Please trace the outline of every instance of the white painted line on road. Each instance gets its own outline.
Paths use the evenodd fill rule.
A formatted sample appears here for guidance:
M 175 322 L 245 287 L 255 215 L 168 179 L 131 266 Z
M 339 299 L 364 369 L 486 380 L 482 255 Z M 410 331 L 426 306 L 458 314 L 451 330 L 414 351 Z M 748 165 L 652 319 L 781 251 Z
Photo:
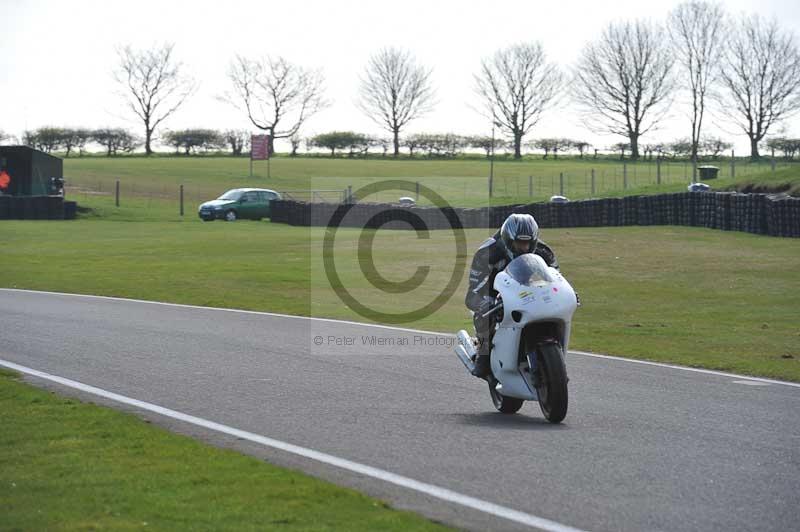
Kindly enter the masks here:
M 238 309 L 203 306 L 155 301 L 134 299 L 110 296 L 104 296 L 85 294 L 78 294 L 10 288 L 0 288 L 0 291 L 8 291 L 65 296 L 84 298 L 91 298 L 167 306 L 203 310 L 219 311 L 255 315 L 260 315 L 294 319 L 327 322 L 337 324 L 346 324 L 378 328 L 430 335 L 454 337 L 455 334 L 437 332 L 412 329 L 376 324 L 326 318 L 304 316 Z
M 326 322 L 338 324 L 345 324 L 414 333 L 448 337 L 453 337 L 455 334 L 396 327 L 376 324 L 326 318 L 312 317 L 257 311 L 212 307 L 153 301 L 117 297 L 66 293 L 9 288 L 0 288 L 0 291 L 6 291 L 76 297 L 83 298 L 90 298 L 148 304 L 203 310 L 220 311 L 237 313 Z M 754 381 L 800 388 L 800 383 L 746 376 L 723 372 L 649 361 L 600 354 L 582 351 L 569 350 L 569 353 L 584 356 L 653 366 L 685 371 Z
M 455 492 L 451 490 L 412 479 L 370 466 L 238 429 L 232 427 L 104 390 L 93 386 L 50 374 L 0 359 L 0 365 L 36 377 L 54 382 L 62 385 L 171 418 L 307 458 L 428 495 L 444 501 L 456 504 L 525 525 L 548 531 L 559 532 L 585 532 L 560 523 Z
M 755 383 L 774 384 L 800 388 L 800 383 L 796 383 L 756 377 L 744 376 L 731 373 L 680 366 L 643 360 L 632 359 L 586 352 L 569 350 L 569 354 L 574 354 L 617 361 L 631 363 L 661 367 L 697 373 L 707 374 L 745 380 Z
M 732 381 L 732 383 L 740 384 L 744 385 L 753 386 L 770 386 L 770 383 L 762 382 L 758 382 L 742 380 L 734 380 L 736 381 Z

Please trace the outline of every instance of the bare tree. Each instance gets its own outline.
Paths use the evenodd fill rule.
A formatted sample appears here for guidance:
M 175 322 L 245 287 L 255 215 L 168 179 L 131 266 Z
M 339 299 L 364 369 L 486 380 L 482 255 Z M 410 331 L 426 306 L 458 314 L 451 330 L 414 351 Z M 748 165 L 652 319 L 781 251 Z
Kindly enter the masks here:
M 74 141 L 75 146 L 78 150 L 79 156 L 83 156 L 86 152 L 86 144 L 92 140 L 92 131 L 86 128 L 78 128 L 74 130 L 73 129 Z
M 52 126 L 42 127 L 32 132 L 25 131 L 26 138 L 29 140 L 27 144 L 41 151 L 48 153 L 59 150 L 63 146 L 64 136 L 64 129 Z
M 713 159 L 717 159 L 722 152 L 733 148 L 733 144 L 717 137 L 704 137 L 700 144 L 701 150 L 710 154 Z
M 676 139 L 669 143 L 667 146 L 670 152 L 675 156 L 690 156 L 692 149 L 692 143 L 690 139 L 686 138 L 679 138 L 681 139 Z
M 225 141 L 231 148 L 232 156 L 236 157 L 241 156 L 243 151 L 250 144 L 250 135 L 248 131 L 244 130 L 229 129 L 223 132 L 223 137 Z
M 579 140 L 574 140 L 573 145 L 579 152 L 579 156 L 582 160 L 584 153 L 593 145 L 587 141 Z
M 624 160 L 625 156 L 625 152 L 631 149 L 630 143 L 626 142 L 620 142 L 615 144 L 610 148 L 614 151 L 620 151 L 620 159 Z
M 393 139 L 388 137 L 375 137 L 373 140 L 373 146 L 381 148 L 381 156 L 385 158 L 387 155 L 389 149 L 393 144 Z
M 547 159 L 550 153 L 553 152 L 554 159 L 558 159 L 558 152 L 567 150 L 574 145 L 574 141 L 564 138 L 540 138 L 542 139 L 537 139 L 529 143 L 529 146 L 534 149 L 540 149 L 545 151 L 543 159 Z
M 217 130 L 209 129 L 195 128 L 167 132 L 165 138 L 168 144 L 176 148 L 176 154 L 179 149 L 183 149 L 186 156 L 196 152 L 201 148 L 205 151 L 223 149 L 227 144 L 227 138 Z
M 268 132 L 270 153 L 274 151 L 274 138 L 290 138 L 296 134 L 307 119 L 327 106 L 328 102 L 323 98 L 324 78 L 320 71 L 307 69 L 291 63 L 282 57 L 253 60 L 237 55 L 230 65 L 228 75 L 233 87 L 233 92 L 225 94 L 221 98 L 246 113 L 252 124 L 259 129 Z
M 767 140 L 766 145 L 772 152 L 772 157 L 775 158 L 775 152 L 779 151 L 783 152 L 784 158 L 788 160 L 792 160 L 796 152 L 800 150 L 800 139 L 783 137 L 775 137 Z
M 126 130 L 119 128 L 103 128 L 92 131 L 92 140 L 103 146 L 107 149 L 107 156 L 117 155 L 119 151 L 127 153 L 132 152 L 137 146 L 141 144 L 140 140 Z
M 706 97 L 718 76 L 720 58 L 724 47 L 725 15 L 721 5 L 698 0 L 691 0 L 677 6 L 669 15 L 668 27 L 674 52 L 679 57 L 685 75 L 680 78 L 686 80 L 692 106 L 691 123 L 691 160 L 696 163 L 698 154 L 705 108 Z
M 480 135 L 475 135 L 467 138 L 467 146 L 474 148 L 478 148 L 484 150 L 486 158 L 489 159 L 494 151 L 498 149 L 503 145 L 504 141 L 502 138 L 494 138 L 490 136 Z
M 722 109 L 748 136 L 751 144 L 751 159 L 759 158 L 758 144 L 767 134 L 771 126 L 781 121 L 800 109 L 800 54 L 793 33 L 781 31 L 776 20 L 766 22 L 756 15 L 742 18 L 732 32 L 721 75 L 722 82 L 727 92 Z
M 184 75 L 182 63 L 176 61 L 173 57 L 174 44 L 165 44 L 158 48 L 147 50 L 134 50 L 129 45 L 118 48 L 119 65 L 114 72 L 115 79 L 123 88 L 123 94 L 129 107 L 143 123 L 145 127 L 145 151 L 148 156 L 152 153 L 151 144 L 155 130 L 164 120 L 177 110 L 196 89 L 197 85 L 191 77 Z
M 499 127 L 509 135 L 513 141 L 515 158 L 521 158 L 522 139 L 536 124 L 545 110 L 554 103 L 563 85 L 563 75 L 555 64 L 548 63 L 540 43 L 517 44 L 496 52 L 492 57 L 483 60 L 480 73 L 475 76 L 476 91 L 482 99 L 487 116 Z
M 360 81 L 360 98 L 357 105 L 364 114 L 393 135 L 394 157 L 399 156 L 400 132 L 408 123 L 430 111 L 434 103 L 434 91 L 431 84 L 431 70 L 417 64 L 415 59 L 409 52 L 390 47 L 381 50 L 370 58 Z
M 302 139 L 299 134 L 293 134 L 289 139 L 291 145 L 291 149 L 290 156 L 295 157 L 297 156 L 297 151 L 302 143 Z
M 414 134 L 404 137 L 402 144 L 408 149 L 410 158 L 414 158 L 414 151 L 423 147 L 423 142 L 425 138 L 423 134 Z
M 607 132 L 627 137 L 630 143 L 631 157 L 636 160 L 639 156 L 638 139 L 656 126 L 666 113 L 673 85 L 670 73 L 673 60 L 660 27 L 640 21 L 609 24 L 599 39 L 585 47 L 577 63 L 573 88 L 573 95 L 578 104 L 584 108 L 584 121 L 593 132 Z

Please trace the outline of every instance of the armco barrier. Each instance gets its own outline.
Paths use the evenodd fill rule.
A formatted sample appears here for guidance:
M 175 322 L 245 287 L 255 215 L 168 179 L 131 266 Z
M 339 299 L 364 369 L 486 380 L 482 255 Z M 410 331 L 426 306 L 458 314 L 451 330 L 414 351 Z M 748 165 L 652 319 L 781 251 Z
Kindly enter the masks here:
M 272 221 L 291 225 L 306 226 L 378 227 L 398 229 L 412 229 L 410 220 L 415 214 L 423 221 L 428 229 L 450 229 L 451 223 L 466 228 L 498 228 L 510 213 L 528 213 L 533 215 L 541 227 L 587 227 L 637 225 L 686 225 L 787 237 L 800 237 L 800 199 L 781 195 L 725 193 L 683 193 L 576 201 L 562 204 L 550 203 L 473 208 L 402 207 L 398 205 L 386 204 L 360 203 L 349 206 L 326 203 L 306 203 L 286 200 L 274 201 L 272 205 Z M 0 202 L 0 218 L 4 207 Z M 397 213 L 409 212 L 409 217 Z

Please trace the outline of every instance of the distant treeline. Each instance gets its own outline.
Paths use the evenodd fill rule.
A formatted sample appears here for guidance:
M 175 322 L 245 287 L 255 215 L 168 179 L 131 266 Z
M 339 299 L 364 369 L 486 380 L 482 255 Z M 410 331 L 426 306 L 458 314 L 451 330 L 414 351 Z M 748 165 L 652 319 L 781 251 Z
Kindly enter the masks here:
M 45 127 L 25 132 L 21 143 L 48 153 L 59 152 L 67 156 L 82 156 L 88 153 L 87 146 L 93 144 L 101 147 L 107 156 L 131 153 L 142 145 L 143 141 L 131 132 L 121 128 L 88 129 L 84 128 Z M 401 137 L 400 144 L 409 157 L 421 156 L 427 158 L 453 158 L 469 152 L 479 151 L 488 158 L 494 155 L 514 153 L 513 143 L 505 139 L 476 135 L 461 135 L 454 133 L 418 133 Z M 319 149 L 331 157 L 345 157 L 390 156 L 394 139 L 350 131 L 332 131 L 305 138 L 294 136 L 289 139 L 291 146 L 290 156 L 297 156 L 302 145 L 307 153 L 315 153 Z M 160 140 L 163 145 L 173 147 L 176 154 L 188 155 L 225 153 L 234 156 L 249 154 L 250 132 L 243 130 L 220 130 L 201 128 L 167 131 Z M 623 142 L 606 147 L 596 147 L 584 140 L 552 137 L 535 139 L 524 144 L 530 155 L 540 155 L 544 159 L 558 159 L 559 155 L 576 155 L 580 158 L 596 158 L 601 154 L 615 154 L 624 160 L 630 153 L 630 144 Z M 686 158 L 691 156 L 693 142 L 684 138 L 662 143 L 645 144 L 640 147 L 644 160 Z M 800 152 L 800 138 L 775 137 L 767 140 L 763 146 L 770 151 L 774 159 L 777 155 L 792 161 Z M 699 142 L 699 153 L 708 158 L 715 159 L 728 153 L 733 144 L 717 137 L 708 137 Z

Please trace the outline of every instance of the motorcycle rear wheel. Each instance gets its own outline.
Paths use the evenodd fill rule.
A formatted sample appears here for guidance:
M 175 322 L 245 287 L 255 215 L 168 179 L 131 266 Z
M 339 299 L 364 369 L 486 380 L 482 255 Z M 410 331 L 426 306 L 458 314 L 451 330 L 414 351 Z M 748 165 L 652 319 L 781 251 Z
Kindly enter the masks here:
M 505 396 L 499 393 L 495 388 L 498 382 L 495 378 L 491 377 L 488 380 L 490 395 L 496 409 L 502 413 L 507 414 L 514 414 L 522 407 L 524 400 Z
M 552 423 L 560 423 L 566 416 L 568 404 L 567 376 L 561 346 L 555 343 L 548 343 L 539 347 L 539 370 L 541 375 L 540 384 L 537 388 L 540 408 L 546 419 Z

